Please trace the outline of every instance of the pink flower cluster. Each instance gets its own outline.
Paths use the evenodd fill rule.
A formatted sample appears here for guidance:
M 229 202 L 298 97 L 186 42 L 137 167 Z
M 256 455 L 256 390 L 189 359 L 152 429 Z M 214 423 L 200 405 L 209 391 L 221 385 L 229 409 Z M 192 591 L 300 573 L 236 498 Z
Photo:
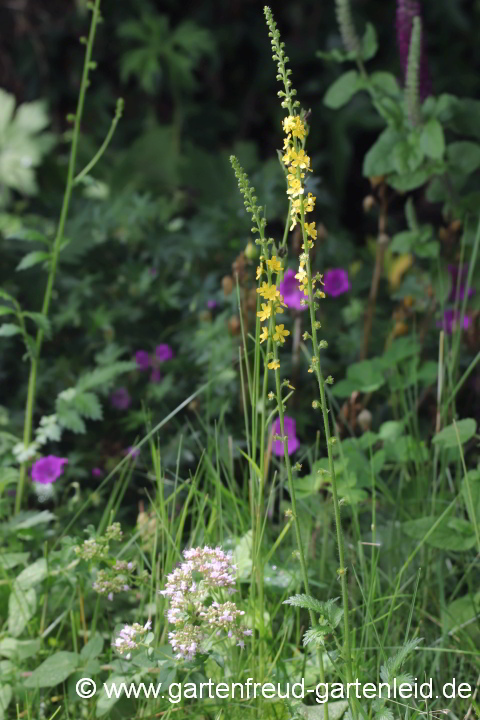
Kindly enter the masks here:
M 184 551 L 184 562 L 168 575 L 165 589 L 159 593 L 170 599 L 170 607 L 167 613 L 168 621 L 177 627 L 169 635 L 169 639 L 178 659 L 192 660 L 197 652 L 205 652 L 209 641 L 213 636 L 237 639 L 237 645 L 244 648 L 243 636 L 252 634 L 250 630 L 242 631 L 238 624 L 238 619 L 245 613 L 238 609 L 234 601 L 220 602 L 216 599 L 207 606 L 207 598 L 217 597 L 222 600 L 221 594 L 225 592 L 229 594 L 235 592 L 236 579 L 235 575 L 236 567 L 232 562 L 232 556 L 221 549 L 207 547 L 201 548 L 192 548 Z
M 143 627 L 137 623 L 135 623 L 131 626 L 127 624 L 123 627 L 118 636 L 112 644 L 115 649 L 121 654 L 135 649 L 139 646 L 141 639 L 151 628 L 152 623 L 149 619 Z M 131 656 L 128 654 L 127 659 Z

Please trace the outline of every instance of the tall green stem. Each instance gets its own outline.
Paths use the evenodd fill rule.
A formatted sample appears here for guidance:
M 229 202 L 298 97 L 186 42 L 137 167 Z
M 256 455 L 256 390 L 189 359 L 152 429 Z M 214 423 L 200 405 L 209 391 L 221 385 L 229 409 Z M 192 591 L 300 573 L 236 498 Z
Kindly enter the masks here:
M 91 59 L 96 29 L 100 16 L 99 9 L 101 0 L 95 0 L 92 10 L 92 16 L 89 34 L 87 41 L 82 78 L 75 117 L 70 155 L 69 159 L 66 186 L 57 231 L 53 245 L 51 262 L 42 307 L 42 316 L 47 317 L 52 296 L 59 255 L 63 238 L 74 181 L 77 148 L 86 92 L 89 82 L 88 78 L 90 69 L 92 69 Z M 23 440 L 25 449 L 30 445 L 32 434 L 32 427 L 36 390 L 37 366 L 44 335 L 43 329 L 38 329 L 36 337 L 34 354 L 31 360 L 25 416 Z M 15 514 L 19 513 L 22 505 L 26 476 L 26 463 L 22 462 L 20 469 L 19 481 L 15 503 Z

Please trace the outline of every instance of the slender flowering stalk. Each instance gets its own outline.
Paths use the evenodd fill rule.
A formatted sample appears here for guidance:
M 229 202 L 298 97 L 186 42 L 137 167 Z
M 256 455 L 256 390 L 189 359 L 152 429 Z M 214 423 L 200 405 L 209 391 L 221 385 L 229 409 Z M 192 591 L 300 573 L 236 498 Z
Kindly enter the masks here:
M 337 21 L 339 26 L 340 32 L 344 46 L 349 52 L 353 52 L 357 54 L 360 52 L 360 41 L 356 32 L 351 13 L 350 3 L 349 0 L 336 0 L 335 5 Z
M 86 167 L 75 178 L 75 171 L 80 130 L 86 93 L 90 82 L 89 77 L 90 71 L 96 66 L 92 61 L 92 54 L 97 26 L 101 21 L 100 6 L 101 0 L 96 0 L 87 4 L 92 13 L 88 38 L 84 40 L 86 46 L 82 78 L 75 115 L 73 119 L 73 131 L 65 191 L 60 216 L 52 250 L 50 266 L 43 301 L 41 314 L 47 320 L 49 311 L 61 248 L 64 240 L 64 232 L 69 209 L 72 192 L 75 185 L 84 175 L 90 171 L 104 153 L 112 137 L 123 110 L 123 100 L 118 100 L 116 112 L 111 128 L 102 146 Z M 38 362 L 44 337 L 43 325 L 38 330 L 33 348 L 30 348 L 30 366 L 24 424 L 23 444 L 25 448 L 29 448 L 32 434 L 33 417 L 36 391 Z M 25 460 L 20 467 L 20 472 L 15 504 L 15 512 L 20 513 L 25 486 L 27 467 Z
M 414 127 L 421 122 L 420 109 L 420 96 L 419 83 L 421 47 L 422 29 L 420 16 L 416 16 L 413 20 L 413 24 L 409 49 L 405 88 L 405 94 L 408 116 L 411 123 Z
M 403 77 L 405 82 L 407 76 L 407 71 L 409 58 L 409 54 L 414 18 L 418 16 L 421 20 L 421 5 L 419 0 L 397 0 L 396 23 L 397 46 L 398 46 Z M 424 38 L 423 35 L 420 46 L 419 75 L 419 94 L 422 101 L 430 94 L 431 88 L 431 84 Z
M 312 341 L 313 356 L 310 371 L 316 375 L 321 403 L 314 401 L 314 407 L 320 406 L 322 411 L 328 458 L 329 470 L 335 513 L 335 519 L 340 566 L 337 572 L 341 581 L 344 613 L 344 653 L 347 681 L 351 682 L 353 677 L 350 644 L 348 591 L 345 562 L 344 544 L 340 513 L 340 509 L 332 450 L 335 439 L 331 435 L 325 391 L 325 381 L 322 374 L 320 359 L 320 349 L 326 346 L 326 341 L 318 341 L 317 331 L 322 326 L 316 318 L 317 300 L 325 297 L 325 292 L 315 285 L 323 285 L 323 277 L 319 274 L 313 275 L 311 265 L 310 252 L 313 248 L 317 234 L 315 222 L 307 222 L 307 214 L 314 210 L 315 198 L 309 192 L 305 197 L 305 176 L 310 169 L 310 159 L 305 152 L 305 141 L 308 129 L 302 116 L 297 114 L 294 105 L 287 100 L 283 105 L 290 114 L 282 121 L 285 133 L 283 161 L 287 168 L 287 195 L 291 203 L 291 228 L 299 224 L 301 228 L 303 241 L 299 267 L 296 277 L 302 289 L 309 307 L 311 324 L 311 334 L 306 333 L 304 337 Z M 304 578 L 305 589 L 308 595 L 308 580 L 302 547 L 299 524 L 296 518 L 296 502 L 292 479 L 292 470 L 288 453 L 288 440 L 284 433 L 284 415 L 279 372 L 276 368 L 276 381 L 279 415 L 283 438 L 285 458 L 292 501 L 292 508 L 296 524 L 297 539 Z M 348 3 L 339 2 L 336 9 L 349 8 Z M 267 22 L 274 25 L 270 11 L 266 12 Z M 278 343 L 274 343 L 275 360 L 277 360 Z M 316 624 L 312 613 L 312 625 Z M 283 62 L 280 56 L 279 65 Z

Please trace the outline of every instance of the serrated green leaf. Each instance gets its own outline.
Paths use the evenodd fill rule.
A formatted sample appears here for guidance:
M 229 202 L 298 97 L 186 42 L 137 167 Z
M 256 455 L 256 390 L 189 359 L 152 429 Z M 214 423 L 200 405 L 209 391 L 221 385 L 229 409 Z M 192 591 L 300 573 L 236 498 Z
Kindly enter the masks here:
M 83 417 L 93 420 L 101 420 L 103 416 L 102 408 L 97 396 L 93 393 L 83 392 L 85 393 L 77 393 L 72 401 L 75 408 Z
M 468 550 L 475 546 L 476 542 L 476 538 L 472 524 L 462 518 L 452 518 L 446 517 L 436 528 L 426 541 L 427 544 L 438 549 L 460 552 Z M 438 518 L 433 516 L 426 517 L 404 522 L 402 526 L 406 534 L 410 537 L 419 541 L 423 540 L 432 527 L 437 522 Z
M 34 670 L 32 674 L 25 682 L 25 687 L 33 689 L 54 687 L 63 682 L 75 671 L 79 663 L 79 657 L 75 652 L 60 651 L 49 657 L 38 667 Z
M 445 141 L 443 129 L 439 122 L 434 118 L 432 118 L 423 126 L 420 137 L 420 145 L 425 155 L 433 159 L 440 159 L 443 157 L 445 150 Z
M 43 313 L 26 311 L 22 313 L 24 317 L 26 317 L 32 320 L 38 328 L 39 328 L 47 335 L 51 335 L 51 325 L 48 319 Z
M 333 109 L 339 109 L 348 103 L 355 93 L 364 88 L 364 84 L 360 77 L 359 73 L 355 70 L 350 70 L 342 75 L 330 86 L 325 95 L 323 101 L 326 107 Z
M 32 251 L 22 258 L 15 270 L 20 271 L 28 269 L 50 258 L 50 253 L 43 251 Z
M 109 385 L 120 375 L 133 370 L 137 367 L 135 362 L 129 361 L 121 361 L 105 367 L 99 367 L 79 379 L 76 386 L 77 390 L 82 392 L 93 389 L 100 386 L 103 388 Z

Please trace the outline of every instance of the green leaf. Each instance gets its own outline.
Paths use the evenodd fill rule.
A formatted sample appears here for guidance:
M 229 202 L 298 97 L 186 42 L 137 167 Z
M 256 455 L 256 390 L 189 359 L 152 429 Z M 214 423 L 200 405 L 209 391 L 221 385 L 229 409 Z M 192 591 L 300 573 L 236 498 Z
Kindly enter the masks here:
M 363 176 L 370 177 L 386 175 L 394 171 L 394 166 L 393 151 L 401 136 L 394 128 L 387 127 L 381 134 L 365 156 L 363 166 Z
M 77 393 L 73 400 L 73 405 L 80 415 L 92 420 L 101 420 L 103 416 L 102 408 L 97 396 L 93 393 L 83 392 L 85 393 Z
M 16 269 L 18 271 L 25 270 L 30 268 L 50 258 L 50 253 L 43 251 L 32 251 L 22 258 Z
M 0 337 L 10 337 L 21 333 L 22 332 L 19 326 L 11 323 L 6 323 L 0 326 Z
M 480 144 L 467 141 L 462 141 L 453 143 L 447 146 L 447 156 L 452 167 L 453 168 L 464 175 L 469 175 L 480 167 Z
M 466 478 L 463 478 L 461 488 L 464 501 L 469 517 L 472 523 L 480 524 L 480 469 L 469 470 Z
M 437 549 L 460 552 L 468 550 L 475 546 L 476 540 L 472 524 L 464 519 L 458 518 L 450 518 L 446 517 L 433 532 L 425 543 Z M 437 517 L 429 516 L 420 519 L 404 522 L 402 527 L 407 535 L 415 540 L 422 541 L 427 534 L 438 519 Z
M 36 526 L 56 519 L 55 515 L 47 510 L 39 512 L 25 512 L 12 520 L 10 526 L 16 531 L 25 529 L 29 529 Z
M 101 654 L 104 645 L 104 641 L 102 637 L 99 633 L 97 633 L 91 637 L 87 643 L 82 649 L 80 653 L 82 660 L 89 660 L 93 659 L 97 657 Z
M 47 576 L 47 563 L 45 558 L 40 558 L 22 571 L 17 577 L 16 582 L 21 589 L 26 590 L 31 588 L 43 581 Z
M 325 95 L 323 101 L 326 106 L 331 109 L 339 109 L 349 102 L 352 97 L 360 90 L 364 88 L 364 84 L 359 74 L 356 70 L 350 70 L 342 75 L 330 86 Z
M 14 582 L 12 586 L 12 590 L 9 597 L 8 614 L 8 632 L 15 638 L 21 635 L 30 619 L 33 617 L 36 611 L 37 603 L 36 592 L 32 588 L 25 591 Z
M 60 651 L 49 657 L 38 667 L 34 670 L 32 674 L 25 682 L 25 687 L 33 689 L 40 688 L 51 688 L 65 681 L 76 669 L 79 663 L 79 657 L 75 652 Z
M 2 316 L 14 313 L 15 312 L 14 309 L 5 306 L 1 306 L 3 307 L 0 307 L 0 316 Z
M 439 122 L 434 118 L 432 118 L 423 126 L 420 138 L 420 145 L 425 155 L 433 159 L 440 159 L 443 157 L 445 150 L 445 141 L 443 129 Z
M 325 716 L 325 704 L 307 705 L 300 703 L 295 705 L 295 710 L 298 715 L 306 720 L 324 720 Z M 329 720 L 340 720 L 348 708 L 348 701 L 346 700 L 328 702 L 328 714 Z
M 361 52 L 363 60 L 367 61 L 371 59 L 376 55 L 378 48 L 378 42 L 376 30 L 374 26 L 370 23 L 366 23 L 366 29 L 364 35 L 362 39 L 362 48 Z
M 458 447 L 459 442 L 457 438 L 457 434 L 454 423 L 444 428 L 432 438 L 432 442 L 439 445 L 444 448 L 454 448 Z M 456 423 L 460 444 L 464 444 L 474 436 L 476 431 L 476 420 L 469 418 L 457 421 Z
M 10 233 L 6 234 L 8 239 L 19 240 L 31 242 L 39 242 L 50 246 L 50 240 L 42 233 L 34 229 L 30 228 L 21 227 L 15 229 Z
M 118 701 L 123 693 L 119 693 L 120 697 L 117 697 L 112 688 L 114 686 L 118 689 L 120 689 L 121 685 L 128 682 L 128 677 L 120 675 L 111 675 L 106 681 L 100 692 L 96 708 L 96 718 L 101 717 L 109 712 Z M 111 697 L 108 696 L 105 690 L 105 685 L 108 687 Z
M 119 375 L 136 369 L 136 363 L 131 361 L 119 361 L 109 366 L 96 368 L 96 369 L 80 378 L 76 386 L 77 390 L 82 391 L 90 390 L 100 386 L 103 388 L 111 384 Z
M 0 720 L 4 720 L 6 712 L 11 701 L 13 695 L 11 686 L 7 684 L 0 684 Z
M 4 553 L 0 554 L 0 568 L 4 570 L 8 570 L 13 568 L 20 564 L 24 564 L 28 561 L 29 553 L 27 552 L 14 552 L 10 553 Z
M 40 328 L 48 337 L 51 333 L 51 325 L 48 319 L 43 313 L 26 311 L 27 312 L 23 312 L 23 316 L 28 318 L 32 320 L 38 328 Z
M 17 663 L 29 658 L 37 654 L 41 646 L 41 642 L 39 638 L 31 640 L 19 640 L 12 638 L 4 638 L 0 643 L 0 655 L 15 661 Z
M 431 175 L 431 172 L 427 169 L 423 168 L 418 170 L 400 175 L 393 175 L 388 177 L 388 183 L 391 187 L 400 192 L 406 192 L 422 186 L 427 182 Z

